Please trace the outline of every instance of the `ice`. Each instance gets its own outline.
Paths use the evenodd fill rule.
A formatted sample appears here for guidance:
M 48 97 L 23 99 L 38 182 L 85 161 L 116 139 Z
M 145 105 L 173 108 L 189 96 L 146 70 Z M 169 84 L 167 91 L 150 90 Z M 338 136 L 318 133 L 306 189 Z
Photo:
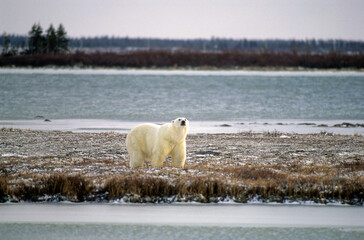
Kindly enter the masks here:
M 307 120 L 294 120 L 287 119 L 285 120 L 247 120 L 225 121 L 198 121 L 190 120 L 190 134 L 234 133 L 247 132 L 264 132 L 275 133 L 282 138 L 288 138 L 290 133 L 306 134 L 313 133 L 319 133 L 323 132 L 337 134 L 350 135 L 359 134 L 364 135 L 364 127 L 354 127 L 350 128 L 340 127 L 332 127 L 343 122 L 349 122 L 355 124 L 364 124 L 364 120 L 324 120 L 308 121 L 311 123 L 306 125 Z M 0 120 L 0 127 L 8 127 L 22 129 L 26 129 L 46 131 L 51 130 L 81 132 L 111 132 L 126 133 L 136 126 L 144 122 L 116 120 L 94 119 L 55 119 L 50 122 L 46 122 L 39 120 Z M 319 127 L 324 124 L 329 127 Z M 228 125 L 231 127 L 224 127 Z
M 45 223 L 107 223 L 148 224 L 196 226 L 227 226 L 232 227 L 243 226 L 288 227 L 306 227 L 310 226 L 317 227 L 331 227 L 335 226 L 348 227 L 364 227 L 364 223 L 362 219 L 364 208 L 360 207 L 344 206 L 328 206 L 296 205 L 292 204 L 288 205 L 275 204 L 263 205 L 258 203 L 254 204 L 241 205 L 235 204 L 173 204 L 169 205 L 129 204 L 124 203 L 123 199 L 119 199 L 109 204 L 72 204 L 68 203 L 56 204 L 6 204 L 1 208 L 0 223 L 14 223 L 18 222 L 27 223 L 32 223 L 36 222 Z
M 173 75 L 196 76 L 335 76 L 339 75 L 346 76 L 364 76 L 364 72 L 356 71 L 320 71 L 316 70 L 292 71 L 264 71 L 242 70 L 209 70 L 189 69 L 165 70 L 157 69 L 153 70 L 149 69 L 116 69 L 94 68 L 20 68 L 0 68 L 0 74 L 12 73 L 23 74 L 66 74 L 89 75 Z

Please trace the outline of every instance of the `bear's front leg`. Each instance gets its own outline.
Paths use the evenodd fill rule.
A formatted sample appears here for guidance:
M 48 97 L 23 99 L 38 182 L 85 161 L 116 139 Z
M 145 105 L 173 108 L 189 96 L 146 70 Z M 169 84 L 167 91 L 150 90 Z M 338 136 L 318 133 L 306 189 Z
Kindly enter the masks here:
M 168 154 L 168 151 L 162 147 L 159 147 L 155 149 L 154 148 L 151 159 L 151 163 L 152 167 L 156 167 L 161 168 L 163 165 L 163 163 L 166 158 Z
M 186 145 L 184 141 L 181 143 L 176 145 L 174 149 L 173 149 L 171 153 L 172 159 L 172 165 L 173 167 L 184 168 L 186 156 Z

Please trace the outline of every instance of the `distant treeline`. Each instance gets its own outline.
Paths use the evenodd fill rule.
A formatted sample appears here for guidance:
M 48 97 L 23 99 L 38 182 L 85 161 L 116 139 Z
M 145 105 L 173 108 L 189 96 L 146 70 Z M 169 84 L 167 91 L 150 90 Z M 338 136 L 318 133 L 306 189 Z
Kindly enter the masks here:
M 4 33 L 1 37 L 2 48 L 1 51 L 1 56 L 5 57 L 14 56 L 20 54 L 24 55 L 31 54 L 41 54 L 48 53 L 56 54 L 62 52 L 68 51 L 68 45 L 69 39 L 67 38 L 67 34 L 62 24 L 61 23 L 56 31 L 52 24 L 48 28 L 44 33 L 40 23 L 34 24 L 29 32 L 29 37 L 20 36 L 8 35 Z
M 105 37 L 73 38 L 69 38 L 68 48 L 72 51 L 81 50 L 116 51 L 114 52 L 126 51 L 149 50 L 180 50 L 203 51 L 231 51 L 235 50 L 240 51 L 260 51 L 283 52 L 317 53 L 334 52 L 355 53 L 364 52 L 364 41 L 330 40 L 318 40 L 314 39 L 302 40 L 270 40 L 228 39 L 220 38 L 184 40 L 172 39 L 138 38 L 117 37 Z M 27 36 L 11 35 L 7 35 L 12 45 L 19 48 L 26 46 L 29 40 Z M 4 41 L 4 35 L 0 35 L 0 46 Z
M 168 67 L 206 67 L 229 68 L 258 67 L 296 67 L 325 69 L 334 68 L 338 69 L 345 68 L 349 68 L 364 69 L 364 53 L 342 53 L 333 51 L 326 53 L 299 53 L 295 51 L 284 52 L 262 51 L 211 51 L 207 52 L 201 51 L 182 51 L 160 50 L 144 50 L 146 51 L 112 52 L 92 52 L 88 53 L 79 51 L 72 53 L 46 54 L 30 55 L 21 55 L 6 57 L 0 57 L 0 66 L 30 66 L 34 67 L 53 66 L 77 66 L 81 67 L 85 66 L 98 67 L 142 68 L 143 67 L 151 68 L 155 67 L 159 68 Z

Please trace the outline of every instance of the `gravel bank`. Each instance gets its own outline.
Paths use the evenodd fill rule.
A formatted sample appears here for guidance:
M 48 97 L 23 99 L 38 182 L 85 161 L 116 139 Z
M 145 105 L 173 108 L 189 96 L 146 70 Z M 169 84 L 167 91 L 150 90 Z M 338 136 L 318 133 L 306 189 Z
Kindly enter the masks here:
M 3 201 L 36 200 L 48 199 L 41 195 L 53 195 L 47 200 L 57 198 L 77 201 L 102 199 L 141 202 L 192 201 L 207 202 L 226 201 L 247 202 L 257 199 L 264 202 L 311 201 L 323 203 L 336 202 L 355 204 L 363 204 L 364 194 L 364 137 L 360 135 L 355 136 L 324 134 L 282 134 L 277 132 L 257 133 L 244 132 L 237 134 L 205 134 L 187 135 L 187 157 L 185 170 L 170 167 L 170 158 L 162 169 L 152 168 L 148 163 L 143 169 L 131 170 L 128 166 L 128 156 L 125 146 L 126 134 L 112 132 L 94 133 L 80 133 L 53 131 L 39 131 L 2 128 L 0 132 L 0 177 L 3 186 L 0 192 Z M 16 190 L 21 188 L 25 191 L 32 192 L 24 186 L 36 188 L 39 181 L 43 183 L 53 176 L 79 176 L 90 186 L 89 191 L 83 190 L 84 197 L 74 193 L 68 195 L 65 191 L 48 193 L 38 190 L 36 198 Z M 162 190 L 154 192 L 156 185 L 145 186 L 143 184 L 158 181 L 168 185 L 169 192 Z M 138 182 L 139 186 L 124 185 L 128 181 Z

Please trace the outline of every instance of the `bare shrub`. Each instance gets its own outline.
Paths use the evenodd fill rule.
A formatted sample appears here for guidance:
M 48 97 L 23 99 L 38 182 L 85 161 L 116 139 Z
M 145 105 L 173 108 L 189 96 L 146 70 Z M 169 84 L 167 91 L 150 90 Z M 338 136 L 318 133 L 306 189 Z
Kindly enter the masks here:
M 298 67 L 328 69 L 329 68 L 355 68 L 359 69 L 364 68 L 364 55 L 361 53 L 357 54 L 339 53 L 332 52 L 326 53 L 315 53 L 311 54 L 307 53 L 288 52 L 250 51 L 236 51 L 206 52 L 186 50 L 177 51 L 159 50 L 139 51 L 118 53 L 112 52 L 96 52 L 88 53 L 77 51 L 74 53 L 49 54 L 27 55 L 22 55 L 7 57 L 0 57 L 0 66 L 29 66 L 40 67 L 49 65 L 60 66 L 75 66 L 120 67 L 176 67 L 220 67 L 224 68 L 247 67 Z

